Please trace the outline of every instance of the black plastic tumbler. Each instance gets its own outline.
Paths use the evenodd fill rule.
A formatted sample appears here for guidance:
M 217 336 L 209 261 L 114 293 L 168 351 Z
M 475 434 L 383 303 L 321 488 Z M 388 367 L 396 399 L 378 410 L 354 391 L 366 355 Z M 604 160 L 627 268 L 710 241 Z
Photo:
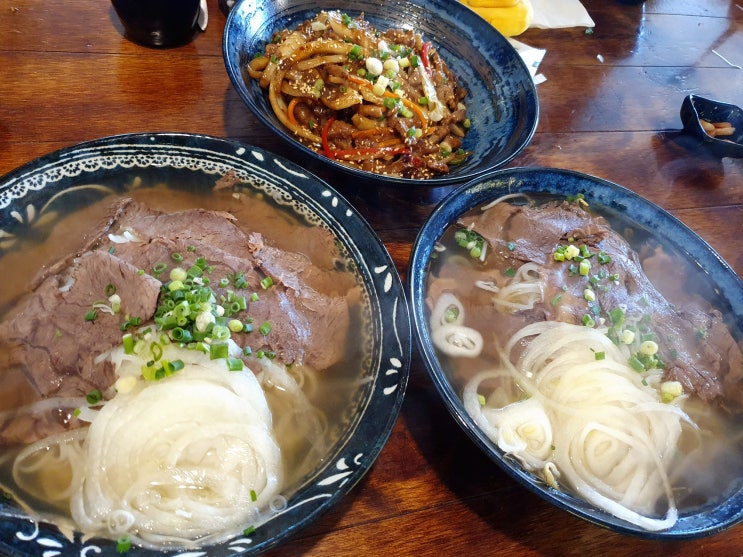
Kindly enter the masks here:
M 125 37 L 132 41 L 146 46 L 163 47 L 178 46 L 190 42 L 198 31 L 198 20 L 200 5 L 200 0 L 111 0 L 114 8 L 124 28 Z

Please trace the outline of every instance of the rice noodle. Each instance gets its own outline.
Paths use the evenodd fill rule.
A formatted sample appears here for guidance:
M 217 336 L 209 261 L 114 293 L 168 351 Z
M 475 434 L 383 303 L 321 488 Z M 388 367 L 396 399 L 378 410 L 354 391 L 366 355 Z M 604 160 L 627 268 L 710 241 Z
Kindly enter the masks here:
M 71 498 L 71 515 L 83 531 L 113 536 L 128 533 L 134 542 L 150 548 L 175 547 L 197 547 L 205 541 L 216 542 L 242 531 L 249 524 L 257 525 L 261 509 L 267 508 L 283 487 L 283 469 L 280 450 L 272 435 L 272 417 L 261 386 L 251 371 L 229 372 L 222 362 L 210 362 L 208 356 L 189 350 L 190 360 L 184 369 L 161 381 L 143 382 L 129 393 L 120 393 L 105 404 L 91 424 L 83 446 L 82 482 Z
M 522 265 L 517 269 L 515 274 L 504 287 L 495 290 L 496 294 L 492 299 L 496 309 L 512 312 L 532 309 L 536 303 L 542 302 L 544 298 L 543 290 L 544 286 L 541 279 L 539 266 L 536 263 L 530 262 Z
M 678 405 L 663 403 L 655 386 L 643 384 L 642 376 L 627 366 L 625 353 L 608 338 L 603 330 L 556 322 L 538 322 L 524 327 L 510 338 L 501 354 L 503 369 L 478 374 L 466 384 L 462 395 L 465 408 L 485 434 L 505 452 L 521 461 L 526 469 L 541 475 L 552 486 L 559 480 L 587 501 L 620 518 L 650 531 L 668 528 L 676 522 L 678 514 L 668 475 L 684 425 L 692 422 Z M 504 403 L 503 380 L 507 376 L 512 377 L 511 398 Z M 524 350 L 514 363 L 513 351 L 516 346 Z M 604 352 L 604 359 L 596 359 L 595 352 Z M 517 393 L 526 394 L 529 398 L 519 399 Z M 495 389 L 492 379 L 498 379 Z
M 431 338 L 437 348 L 448 355 L 455 356 L 476 357 L 481 353 L 483 346 L 483 337 L 477 330 L 462 325 L 465 318 L 464 307 L 454 295 L 447 293 L 443 293 L 432 310 L 431 325 Z

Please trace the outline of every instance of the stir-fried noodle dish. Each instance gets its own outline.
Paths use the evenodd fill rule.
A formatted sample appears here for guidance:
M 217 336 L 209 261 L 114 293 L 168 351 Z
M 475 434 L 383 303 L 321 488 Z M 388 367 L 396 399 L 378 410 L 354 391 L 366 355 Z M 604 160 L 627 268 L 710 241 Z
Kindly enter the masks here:
M 270 104 L 277 118 L 303 143 L 331 159 L 366 171 L 398 177 L 423 179 L 447 173 L 467 158 L 462 142 L 470 126 L 464 102 L 466 92 L 448 68 L 433 44 L 414 31 L 398 29 L 376 30 L 361 16 L 354 18 L 337 11 L 319 13 L 293 30 L 285 29 L 275 34 L 271 43 L 248 63 L 247 72 L 267 90 Z
M 366 342 L 347 343 L 349 328 L 363 331 L 368 316 L 359 280 L 332 232 L 248 191 L 226 186 L 207 195 L 161 187 L 133 189 L 124 197 L 109 197 L 58 222 L 45 242 L 20 238 L 23 249 L 5 253 L 2 266 L 15 269 L 2 292 L 0 331 L 0 486 L 36 518 L 52 521 L 64 531 L 115 539 L 121 552 L 134 545 L 155 549 L 198 548 L 250 533 L 286 507 L 287 500 L 325 459 L 346 428 L 368 380 L 363 371 Z
M 431 261 L 427 284 L 431 337 L 450 380 L 461 395 L 465 411 L 492 442 L 546 486 L 565 491 L 647 532 L 672 528 L 681 513 L 721 499 L 739 480 L 743 462 L 743 429 L 740 422 L 743 405 L 743 354 L 722 313 L 709 302 L 715 299 L 703 273 L 661 245 L 651 235 L 627 228 L 632 245 L 602 216 L 594 213 L 582 197 L 568 200 L 529 198 L 521 194 L 510 194 L 464 215 L 442 238 Z

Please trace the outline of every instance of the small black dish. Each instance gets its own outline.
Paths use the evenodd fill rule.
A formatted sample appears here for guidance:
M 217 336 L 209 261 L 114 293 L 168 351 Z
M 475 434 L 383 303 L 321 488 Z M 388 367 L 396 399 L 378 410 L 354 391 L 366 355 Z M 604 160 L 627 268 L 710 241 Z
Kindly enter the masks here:
M 739 107 L 731 104 L 694 95 L 688 95 L 683 101 L 680 112 L 685 131 L 700 140 L 709 151 L 720 157 L 743 158 L 743 110 Z M 732 135 L 712 137 L 705 130 L 700 120 L 705 120 L 709 122 L 729 122 L 735 130 Z

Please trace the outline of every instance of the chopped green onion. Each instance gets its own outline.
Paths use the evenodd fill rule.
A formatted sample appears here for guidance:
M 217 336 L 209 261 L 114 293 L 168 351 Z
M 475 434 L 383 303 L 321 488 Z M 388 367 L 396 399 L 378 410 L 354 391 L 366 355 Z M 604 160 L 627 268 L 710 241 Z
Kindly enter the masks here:
M 587 327 L 591 327 L 591 328 L 595 326 L 595 322 L 593 318 L 589 315 L 585 314 L 582 319 L 582 321 L 583 325 Z
M 103 399 L 102 394 L 100 390 L 94 389 L 86 394 L 86 400 L 89 405 L 94 405 L 99 403 Z
M 209 346 L 210 350 L 210 359 L 223 359 L 228 357 L 229 350 L 227 343 L 213 343 Z
M 605 352 L 601 351 L 602 352 L 595 352 L 595 360 L 600 361 L 600 360 L 604 360 L 606 356 Z
M 122 343 L 124 350 L 125 354 L 129 354 L 129 355 L 134 353 L 134 346 L 135 344 L 133 335 L 131 333 L 127 333 L 122 336 Z
M 226 359 L 227 365 L 229 371 L 242 371 L 244 366 L 242 359 L 230 357 Z
M 117 539 L 116 548 L 117 553 L 126 553 L 131 549 L 132 545 L 131 538 L 127 535 L 122 535 Z
M 645 366 L 641 360 L 635 355 L 632 355 L 628 361 L 628 363 L 635 371 L 640 372 L 645 371 Z
M 456 306 L 450 306 L 445 309 L 444 315 L 444 320 L 448 323 L 452 323 L 456 321 L 459 316 L 459 308 Z
M 167 286 L 167 287 L 170 292 L 174 292 L 185 289 L 185 284 L 180 280 L 174 280 L 170 282 L 169 282 Z
M 106 297 L 109 297 L 115 294 L 117 290 L 116 286 L 112 284 L 108 284 L 105 288 L 105 293 Z
M 259 328 L 259 332 L 263 335 L 266 336 L 271 330 L 271 325 L 268 321 L 264 321 Z
M 84 318 L 85 322 L 86 321 L 94 322 L 97 318 L 97 311 L 95 310 L 89 310 L 89 311 L 85 313 Z
M 244 273 L 236 273 L 234 276 L 234 284 L 235 288 L 242 289 L 244 289 L 248 287 L 248 283 L 246 279 L 245 278 Z
M 609 316 L 613 324 L 618 327 L 623 324 L 625 315 L 623 310 L 621 308 L 617 308 L 609 311 Z
M 181 327 L 177 327 L 171 330 L 171 334 L 174 341 L 178 342 L 187 343 L 192 341 L 193 337 L 190 331 Z
M 211 335 L 213 339 L 220 340 L 226 340 L 231 337 L 230 330 L 227 326 L 221 325 L 214 325 L 212 329 Z
M 267 289 L 271 287 L 274 283 L 273 284 L 273 279 L 269 276 L 266 277 L 260 281 L 260 283 L 263 289 Z
M 349 60 L 356 61 L 356 60 L 360 60 L 363 58 L 361 46 L 355 44 L 350 50 L 348 56 Z
M 163 349 L 161 345 L 158 343 L 153 342 L 150 346 L 150 352 L 152 353 L 154 361 L 159 361 L 163 354 Z
M 182 262 L 183 260 L 183 256 L 179 253 L 176 252 L 176 253 L 171 254 L 171 258 L 176 262 Z
M 163 366 L 165 369 L 168 375 L 170 375 L 175 372 L 182 370 L 185 366 L 185 364 L 181 359 L 165 362 L 164 362 Z

